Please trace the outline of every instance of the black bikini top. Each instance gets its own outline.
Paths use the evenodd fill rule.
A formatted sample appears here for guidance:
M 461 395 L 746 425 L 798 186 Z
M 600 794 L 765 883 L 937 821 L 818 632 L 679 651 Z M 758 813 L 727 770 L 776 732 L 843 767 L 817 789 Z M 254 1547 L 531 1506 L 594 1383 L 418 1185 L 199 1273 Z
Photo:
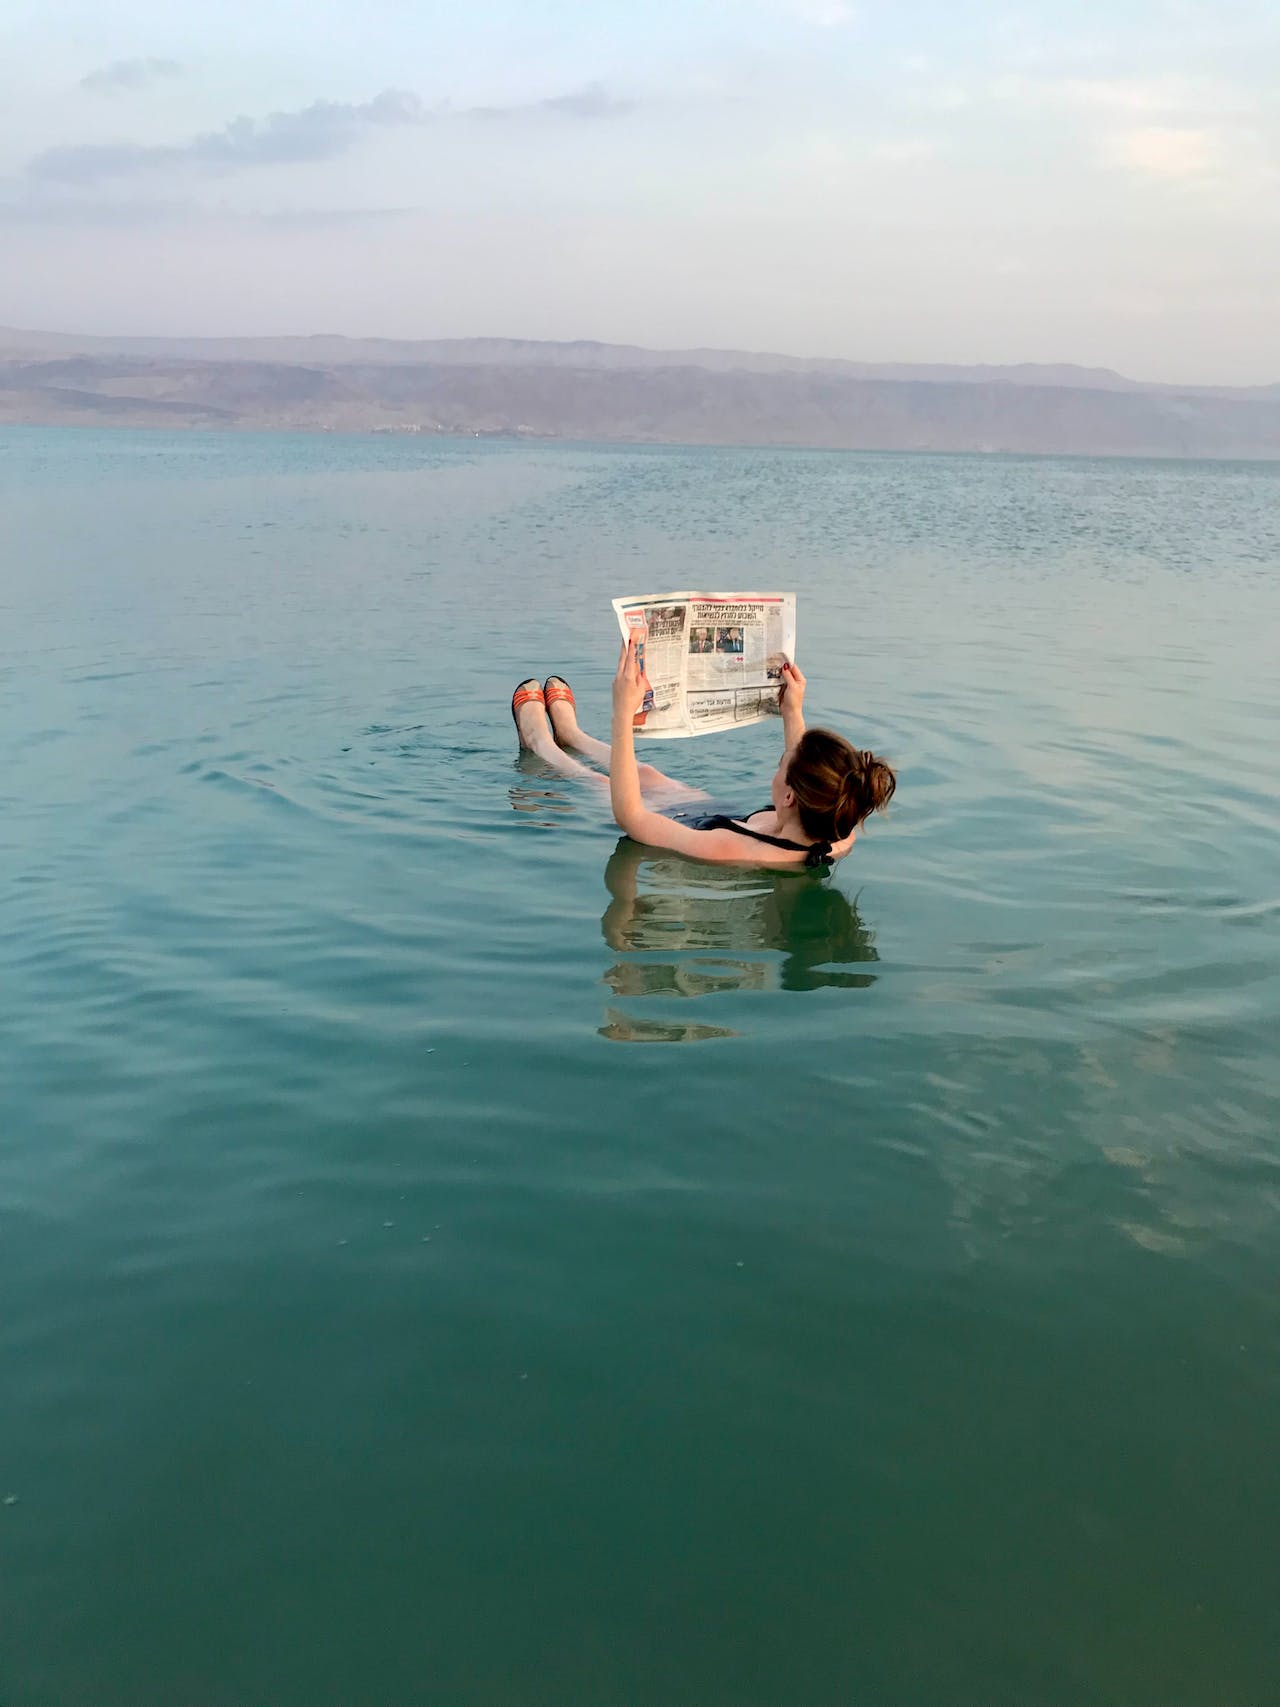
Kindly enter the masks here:
M 830 862 L 832 843 L 827 841 L 810 844 L 802 844 L 790 839 L 777 837 L 751 829 L 748 825 L 723 814 L 715 814 L 700 821 L 696 827 L 703 830 L 726 829 L 778 848 L 805 853 L 804 866 L 812 869 Z M 769 810 L 761 807 L 760 811 Z

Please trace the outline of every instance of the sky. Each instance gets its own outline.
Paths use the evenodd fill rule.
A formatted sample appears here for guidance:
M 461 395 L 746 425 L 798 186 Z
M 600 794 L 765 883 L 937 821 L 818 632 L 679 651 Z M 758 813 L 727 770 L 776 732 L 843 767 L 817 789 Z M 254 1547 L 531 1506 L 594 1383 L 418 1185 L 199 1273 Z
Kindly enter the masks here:
M 397 0 L 223 0 L 207 9 L 158 0 L 5 0 L 0 10 L 0 325 L 93 333 L 233 335 L 338 332 L 353 336 L 586 338 L 663 347 L 706 345 L 875 361 L 1080 363 L 1176 383 L 1280 383 L 1280 4 L 1270 1 L 972 4 L 965 0 Z

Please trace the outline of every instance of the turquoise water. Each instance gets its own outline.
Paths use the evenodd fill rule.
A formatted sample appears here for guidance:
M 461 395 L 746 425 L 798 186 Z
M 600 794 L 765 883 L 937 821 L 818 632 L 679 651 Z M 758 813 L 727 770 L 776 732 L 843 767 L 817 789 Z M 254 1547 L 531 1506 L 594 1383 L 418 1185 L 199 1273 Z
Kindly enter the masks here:
M 1274 1699 L 1279 1636 L 1280 868 L 1280 469 L 1222 466 L 26 430 L 0 433 L 0 1649 L 0 1700 L 15 1707 L 401 1707 L 408 1702 L 581 1705 L 1258 1703 Z M 900 794 L 831 880 L 697 867 L 619 845 L 598 795 L 515 758 L 507 698 L 520 676 L 563 670 L 604 733 L 616 593 L 700 584 L 794 586 L 812 714 L 896 760 Z M 744 809 L 766 798 L 777 732 L 760 728 L 660 749 L 662 761 Z

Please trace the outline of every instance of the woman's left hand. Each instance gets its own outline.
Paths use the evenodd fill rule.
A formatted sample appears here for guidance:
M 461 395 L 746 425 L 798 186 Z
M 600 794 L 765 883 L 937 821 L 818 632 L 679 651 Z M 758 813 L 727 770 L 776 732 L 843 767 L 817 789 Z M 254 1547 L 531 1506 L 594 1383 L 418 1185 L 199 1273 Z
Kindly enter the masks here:
M 637 657 L 635 636 L 632 632 L 622 647 L 612 690 L 614 712 L 624 716 L 632 716 L 640 709 L 644 695 L 644 682 Z

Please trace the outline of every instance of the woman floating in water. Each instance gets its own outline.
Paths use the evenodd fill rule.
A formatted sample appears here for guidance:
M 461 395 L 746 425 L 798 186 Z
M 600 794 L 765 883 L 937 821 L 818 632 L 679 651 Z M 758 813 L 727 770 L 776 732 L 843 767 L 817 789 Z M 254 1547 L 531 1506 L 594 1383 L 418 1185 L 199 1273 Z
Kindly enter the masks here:
M 785 749 L 771 785 L 771 804 L 741 818 L 677 810 L 673 803 L 708 798 L 635 759 L 633 719 L 645 692 L 632 637 L 623 645 L 613 686 L 612 744 L 607 745 L 579 729 L 573 692 L 565 680 L 552 675 L 541 689 L 534 678 L 521 683 L 513 695 L 512 708 L 521 745 L 564 774 L 594 775 L 562 749 L 569 748 L 608 767 L 612 808 L 618 825 L 637 842 L 713 862 L 818 867 L 845 856 L 855 843 L 857 826 L 891 799 L 897 782 L 892 768 L 872 753 L 855 748 L 840 735 L 824 729 L 806 730 L 803 708 L 807 679 L 795 665 L 785 661 L 780 703 Z M 663 811 L 646 802 L 646 797 L 664 802 Z

